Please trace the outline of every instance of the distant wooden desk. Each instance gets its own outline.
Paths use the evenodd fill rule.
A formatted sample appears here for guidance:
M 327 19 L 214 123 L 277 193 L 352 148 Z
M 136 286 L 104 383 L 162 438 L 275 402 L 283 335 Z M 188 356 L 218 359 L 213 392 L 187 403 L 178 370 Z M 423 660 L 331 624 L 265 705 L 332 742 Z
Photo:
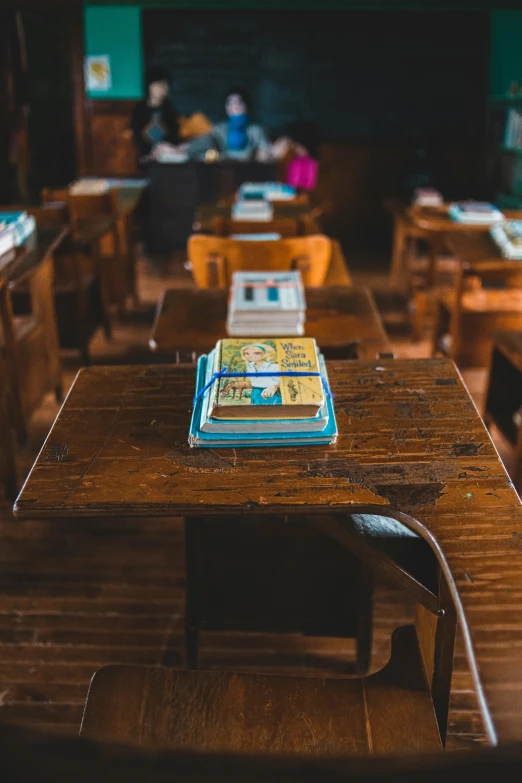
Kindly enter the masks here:
M 500 332 L 494 336 L 492 356 L 484 416 L 487 425 L 495 424 L 515 449 L 515 466 L 513 474 L 513 479 L 518 491 L 522 493 L 522 331 L 516 332 Z
M 379 354 L 391 354 L 392 350 L 370 290 L 363 288 L 331 287 L 306 290 L 307 308 L 305 330 L 306 336 L 314 337 L 327 358 L 375 358 Z M 165 292 L 159 302 L 150 342 L 151 348 L 170 357 L 177 357 L 184 361 L 190 360 L 192 354 L 208 353 L 215 345 L 217 340 L 227 336 L 226 326 L 228 290 L 190 289 L 170 289 Z
M 449 213 L 449 203 L 439 207 L 408 207 L 407 212 L 413 224 L 419 229 L 427 233 L 433 251 L 430 255 L 430 265 L 428 273 L 428 285 L 434 285 L 438 252 L 443 245 L 449 241 L 458 242 L 461 237 L 467 237 L 463 242 L 468 243 L 473 234 L 483 238 L 489 231 L 489 226 L 461 223 L 452 219 Z M 520 219 L 522 215 L 522 210 L 503 210 L 505 216 L 510 219 Z M 454 245 L 449 249 L 454 249 Z
M 447 245 L 457 258 L 458 266 L 454 287 L 440 292 L 437 305 L 438 310 L 433 345 L 433 351 L 441 350 L 454 360 L 465 366 L 489 366 L 494 334 L 499 331 L 516 331 L 522 329 L 522 262 L 504 259 L 487 231 L 482 227 L 481 231 L 455 232 L 446 236 Z M 446 333 L 450 336 L 449 346 L 445 348 L 442 341 Z M 474 278 L 478 284 L 478 288 L 473 287 Z
M 412 298 L 412 325 L 415 339 L 421 339 L 428 306 L 426 293 L 433 289 L 437 281 L 437 263 L 441 253 L 447 245 L 453 250 L 452 242 L 458 242 L 461 237 L 466 237 L 465 244 L 473 236 L 483 237 L 489 228 L 482 225 L 473 225 L 460 223 L 452 219 L 448 213 L 449 203 L 438 207 L 416 207 L 396 199 L 388 199 L 384 202 L 386 208 L 393 218 L 394 226 L 392 259 L 390 270 L 390 286 Z M 413 242 L 419 239 L 425 241 L 428 249 L 428 270 L 422 280 L 415 280 L 411 268 L 411 263 L 414 257 Z M 512 210 L 503 210 L 506 217 L 515 219 L 522 217 L 522 211 Z
M 212 222 L 214 218 L 223 218 L 229 221 L 232 217 L 232 205 L 227 203 L 219 204 L 207 204 L 199 206 L 195 212 L 194 225 L 194 230 L 199 231 L 212 231 Z M 301 218 L 305 216 L 314 216 L 314 207 L 308 202 L 282 202 L 273 202 L 274 218 L 278 219 L 293 218 Z M 263 231 L 263 222 L 259 222 L 259 231 Z
M 334 361 L 327 364 L 340 432 L 336 446 L 242 449 L 240 456 L 229 449 L 189 449 L 187 439 L 195 382 L 194 366 L 93 367 L 80 372 L 16 503 L 15 515 L 26 518 L 87 517 L 164 517 L 223 514 L 307 514 L 319 520 L 322 529 L 342 543 L 346 540 L 344 514 L 357 512 L 389 515 L 417 531 L 435 549 L 454 599 L 485 724 L 491 743 L 522 740 L 522 657 L 520 653 L 520 620 L 522 605 L 522 506 L 458 372 L 449 360 Z

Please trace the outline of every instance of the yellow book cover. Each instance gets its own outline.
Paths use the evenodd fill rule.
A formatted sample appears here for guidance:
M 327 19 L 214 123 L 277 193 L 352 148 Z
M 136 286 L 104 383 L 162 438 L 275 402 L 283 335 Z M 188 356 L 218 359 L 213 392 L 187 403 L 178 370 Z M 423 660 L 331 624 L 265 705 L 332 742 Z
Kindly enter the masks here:
M 270 419 L 307 418 L 315 416 L 324 403 L 325 397 L 322 381 L 320 375 L 307 375 L 306 372 L 319 373 L 317 348 L 314 338 L 283 338 L 225 339 L 219 342 L 216 351 L 216 370 L 233 373 L 245 373 L 244 377 L 220 378 L 214 385 L 209 406 L 210 415 L 215 418 L 252 420 L 264 418 Z M 293 376 L 280 375 L 281 373 L 304 373 Z

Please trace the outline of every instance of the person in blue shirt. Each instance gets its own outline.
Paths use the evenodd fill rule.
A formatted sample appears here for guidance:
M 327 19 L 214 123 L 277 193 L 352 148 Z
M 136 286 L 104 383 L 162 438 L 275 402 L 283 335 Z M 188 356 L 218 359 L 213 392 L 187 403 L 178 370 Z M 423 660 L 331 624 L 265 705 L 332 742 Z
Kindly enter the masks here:
M 250 100 L 247 92 L 244 88 L 238 87 L 228 90 L 225 102 L 225 108 L 227 119 L 214 125 L 211 132 L 189 143 L 187 147 L 187 152 L 190 158 L 203 158 L 208 151 L 215 150 L 220 157 L 238 160 L 246 160 L 255 159 L 261 161 L 271 160 L 272 156 L 272 146 L 261 126 L 252 122 L 250 115 Z

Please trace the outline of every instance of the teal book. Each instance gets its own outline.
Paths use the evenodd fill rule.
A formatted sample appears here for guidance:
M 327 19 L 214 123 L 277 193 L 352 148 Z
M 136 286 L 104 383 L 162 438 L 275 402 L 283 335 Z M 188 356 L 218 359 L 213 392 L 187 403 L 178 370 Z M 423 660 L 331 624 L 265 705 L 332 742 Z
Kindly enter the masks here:
M 336 441 L 338 432 L 332 400 L 327 395 L 326 403 L 328 415 L 328 420 L 326 426 L 322 431 L 314 432 L 297 432 L 273 431 L 265 432 L 261 431 L 240 433 L 202 432 L 200 426 L 202 408 L 205 398 L 200 398 L 193 408 L 188 441 L 191 447 L 208 448 L 242 448 L 282 446 L 315 445 L 330 445 Z M 195 395 L 204 387 L 207 369 L 207 355 L 199 357 L 197 368 L 196 388 Z M 279 422 L 283 428 L 285 421 Z

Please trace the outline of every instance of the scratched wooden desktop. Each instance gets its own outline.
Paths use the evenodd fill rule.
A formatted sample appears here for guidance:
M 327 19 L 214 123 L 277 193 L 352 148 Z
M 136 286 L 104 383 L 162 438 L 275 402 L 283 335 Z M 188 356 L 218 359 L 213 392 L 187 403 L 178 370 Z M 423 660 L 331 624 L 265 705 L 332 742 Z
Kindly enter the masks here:
M 244 515 L 289 514 L 328 515 L 328 533 L 342 542 L 344 537 L 344 512 L 371 512 L 396 518 L 426 538 L 436 553 L 453 596 L 487 733 L 491 743 L 522 740 L 522 657 L 520 650 L 522 599 L 522 505 L 453 363 L 446 359 L 385 361 L 335 361 L 327 363 L 339 426 L 339 441 L 330 447 L 243 449 L 190 450 L 187 439 L 195 380 L 195 366 L 97 367 L 81 370 L 15 505 L 15 515 L 25 518 L 70 518 L 73 526 L 75 517 L 166 517 L 221 514 Z
M 306 336 L 315 338 L 326 358 L 374 358 L 380 354 L 393 353 L 371 292 L 364 287 L 324 287 L 306 290 L 307 306 L 305 328 Z M 190 361 L 193 356 L 210 351 L 215 345 L 217 340 L 227 336 L 226 327 L 228 291 L 222 290 L 168 289 L 162 296 L 158 304 L 155 320 L 149 343 L 152 349 L 168 358 Z

